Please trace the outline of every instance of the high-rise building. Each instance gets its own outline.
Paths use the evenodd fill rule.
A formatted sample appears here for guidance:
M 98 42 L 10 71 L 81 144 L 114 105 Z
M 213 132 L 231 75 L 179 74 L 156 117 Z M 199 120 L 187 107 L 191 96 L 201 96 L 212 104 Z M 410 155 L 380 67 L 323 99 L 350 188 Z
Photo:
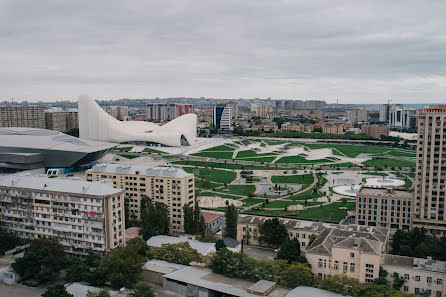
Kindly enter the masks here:
M 274 110 L 270 105 L 266 104 L 262 104 L 254 103 L 256 104 L 251 104 L 250 109 L 251 112 L 255 113 L 256 116 L 260 118 L 266 118 L 273 113 Z
M 379 122 L 388 123 L 389 119 L 390 105 L 388 104 L 384 104 L 380 106 L 379 111 Z
M 148 103 L 147 106 L 147 119 L 153 121 L 162 121 L 171 120 L 183 115 L 190 113 L 194 113 L 194 104 L 180 104 L 172 103 L 174 104 L 158 103 Z
M 129 120 L 127 119 L 129 118 L 128 107 L 126 106 L 107 106 L 102 108 L 109 114 L 116 119 L 123 121 Z
M 44 237 L 50 237 L 58 239 L 68 254 L 85 255 L 90 251 L 98 252 L 103 254 L 112 249 L 125 244 L 124 195 L 123 191 L 103 182 L 92 183 L 84 181 L 56 178 L 52 179 L 45 176 L 29 176 L 11 175 L 0 178 L 1 227 L 23 238 L 32 239 Z
M 185 204 L 193 205 L 195 196 L 194 189 L 194 175 L 187 173 L 181 169 L 173 167 L 154 167 L 133 165 L 131 166 L 115 164 L 99 164 L 86 171 L 87 180 L 91 181 L 108 180 L 113 180 L 113 187 L 124 189 L 126 198 L 128 202 L 131 217 L 140 218 L 141 200 L 142 196 L 146 196 L 154 202 L 161 202 L 167 205 L 169 209 L 171 228 L 173 232 L 184 232 L 183 223 L 184 223 L 183 210 Z
M 351 110 L 347 110 L 346 113 L 346 117 L 352 122 L 367 122 L 368 120 L 368 111 L 364 109 L 353 109 Z
M 392 106 L 389 113 L 389 124 L 391 129 L 406 130 L 412 131 L 416 129 L 416 109 L 408 109 L 401 105 Z
M 45 112 L 45 123 L 46 129 L 55 130 L 61 132 L 66 132 L 71 129 L 79 127 L 78 120 L 78 115 L 77 111 L 55 111 L 49 110 Z
M 228 106 L 224 104 L 220 104 L 213 107 L 212 120 L 214 127 L 219 130 L 218 131 L 222 132 L 226 132 L 231 130 L 231 108 Z
M 44 107 L 34 106 L 26 106 L 15 105 L 11 106 L 0 106 L 0 127 L 19 127 L 34 128 L 38 128 L 45 129 L 45 120 Z
M 445 214 L 446 182 L 446 137 L 444 133 L 446 132 L 446 105 L 440 105 L 438 106 L 425 109 L 419 113 L 417 123 L 418 127 L 417 154 L 415 185 L 414 216 L 413 221 L 413 226 L 419 228 L 424 227 L 431 234 L 437 234 L 441 236 L 446 236 L 446 218 Z
M 312 109 L 325 109 L 326 107 L 326 103 L 325 101 L 315 100 L 310 100 L 306 101 L 300 100 L 277 100 L 275 103 L 276 110 L 291 110 Z

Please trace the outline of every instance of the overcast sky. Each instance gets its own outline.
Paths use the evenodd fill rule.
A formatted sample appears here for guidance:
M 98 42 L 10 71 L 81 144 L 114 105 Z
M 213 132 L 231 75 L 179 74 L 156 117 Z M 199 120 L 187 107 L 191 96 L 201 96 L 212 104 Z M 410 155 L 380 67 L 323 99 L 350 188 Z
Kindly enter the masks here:
M 0 5 L 0 100 L 75 100 L 79 94 L 85 93 L 100 99 L 172 97 L 254 98 L 322 99 L 328 102 L 351 103 L 385 103 L 389 97 L 396 103 L 423 103 L 446 102 L 446 1 L 356 1 L 339 1 L 217 0 L 101 1 L 47 1 L 1 0 Z

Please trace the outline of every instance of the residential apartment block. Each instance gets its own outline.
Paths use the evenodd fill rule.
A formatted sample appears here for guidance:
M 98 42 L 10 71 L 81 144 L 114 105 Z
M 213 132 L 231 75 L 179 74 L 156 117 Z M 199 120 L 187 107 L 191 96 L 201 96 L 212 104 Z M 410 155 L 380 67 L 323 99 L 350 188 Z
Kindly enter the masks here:
M 194 113 L 194 104 L 178 104 L 174 103 L 170 104 L 164 103 L 148 103 L 147 106 L 147 120 L 158 121 L 172 120 L 180 116 L 190 113 Z
M 279 221 L 284 224 L 288 232 L 290 239 L 298 239 L 301 245 L 301 250 L 305 251 L 308 247 L 311 236 L 313 235 L 317 236 L 327 227 L 331 227 L 335 225 L 327 223 L 309 221 L 292 219 L 279 218 Z M 262 245 L 259 241 L 260 234 L 259 233 L 259 227 L 267 220 L 272 218 L 247 215 L 239 218 L 237 229 L 237 240 L 241 242 L 242 240 L 249 245 Z
M 446 182 L 446 119 L 446 105 L 438 105 L 440 106 L 424 109 L 418 116 L 418 130 L 416 172 L 414 210 L 413 227 L 424 228 L 431 234 L 435 234 L 441 236 L 446 236 L 446 218 L 445 214 Z
M 338 225 L 325 228 L 318 236 L 307 250 L 305 254 L 308 261 L 312 268 L 312 272 L 321 278 L 329 275 L 344 274 L 352 278 L 358 279 L 360 283 L 368 283 L 379 277 L 380 261 L 381 255 L 385 253 L 388 240 L 389 230 L 385 228 L 377 227 L 370 227 L 354 225 Z
M 328 134 L 345 134 L 344 127 L 343 125 L 325 125 L 327 126 L 322 126 L 322 132 Z
M 115 164 L 99 164 L 86 171 L 87 181 L 111 180 L 115 188 L 123 189 L 125 192 L 125 197 L 128 201 L 130 214 L 134 215 L 138 220 L 140 217 L 141 199 L 144 195 L 150 198 L 154 202 L 162 202 L 168 206 L 170 215 L 171 228 L 173 232 L 184 232 L 183 225 L 184 221 L 183 212 L 183 208 L 184 204 L 193 205 L 195 196 L 194 189 L 194 175 L 187 173 L 181 169 L 173 167 L 154 167 L 133 165 L 131 166 Z
M 256 104 L 251 104 L 250 109 L 250 111 L 260 118 L 266 118 L 270 116 L 274 111 L 273 107 L 267 104 L 262 104 L 254 103 Z
M 36 128 L 45 129 L 45 122 L 44 107 L 34 106 L 29 106 L 14 105 L 10 106 L 0 106 L 0 127 L 17 127 Z
M 71 129 L 79 127 L 78 118 L 78 111 L 45 111 L 45 128 L 48 129 L 57 131 L 62 132 L 66 132 Z
M 412 223 L 412 205 L 414 196 L 414 192 L 403 189 L 389 188 L 381 188 L 364 186 L 357 192 L 356 215 L 356 225 L 376 226 L 386 228 L 410 230 Z
M 346 117 L 352 122 L 367 122 L 368 120 L 368 111 L 364 109 L 353 109 L 351 110 L 347 110 L 346 113 Z
M 384 255 L 381 259 L 381 267 L 388 272 L 387 278 L 389 282 L 393 282 L 393 274 L 396 273 L 405 280 L 400 290 L 404 292 L 418 295 L 425 294 L 429 296 L 445 296 L 446 288 L 446 262 L 434 260 L 429 257 L 426 259 L 409 257 L 394 255 Z
M 361 133 L 362 133 L 375 138 L 380 138 L 382 135 L 387 136 L 389 135 L 389 126 L 385 125 L 362 125 L 361 128 Z
M 58 239 L 67 253 L 79 255 L 86 255 L 88 251 L 104 253 L 118 246 L 125 244 L 124 195 L 123 191 L 103 182 L 92 183 L 78 180 L 57 178 L 49 178 L 45 176 L 31 176 L 9 175 L 0 179 L 0 204 L 1 226 L 7 230 L 14 233 L 23 238 L 33 239 L 46 237 L 50 237 Z

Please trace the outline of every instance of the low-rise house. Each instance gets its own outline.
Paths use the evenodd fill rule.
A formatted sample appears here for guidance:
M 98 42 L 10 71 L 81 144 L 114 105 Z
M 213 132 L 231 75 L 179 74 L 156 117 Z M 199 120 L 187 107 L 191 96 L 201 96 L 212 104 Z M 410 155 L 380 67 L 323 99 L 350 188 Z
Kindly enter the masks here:
M 203 216 L 206 227 L 210 232 L 216 233 L 220 231 L 225 222 L 224 217 L 224 216 L 218 214 L 212 213 L 204 213 Z
M 368 283 L 379 277 L 380 261 L 381 255 L 385 254 L 389 234 L 389 230 L 385 228 L 360 226 L 356 225 L 337 225 L 332 227 L 328 227 L 323 230 L 307 250 L 305 254 L 309 264 L 311 265 L 313 273 L 322 278 L 328 275 L 345 274 L 352 278 L 358 279 L 360 283 Z

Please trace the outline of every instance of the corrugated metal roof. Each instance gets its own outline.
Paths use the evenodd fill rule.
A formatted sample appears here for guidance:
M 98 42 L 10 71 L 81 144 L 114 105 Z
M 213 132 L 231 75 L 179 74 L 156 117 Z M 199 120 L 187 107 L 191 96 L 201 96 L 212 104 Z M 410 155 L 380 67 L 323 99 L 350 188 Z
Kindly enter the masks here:
M 105 163 L 103 164 L 98 164 L 94 166 L 88 171 L 95 172 L 99 172 L 121 174 L 138 174 L 144 176 L 150 176 L 171 177 L 175 178 L 192 177 L 193 175 L 186 172 L 182 169 L 175 167 L 154 167 L 138 165 L 125 165 Z

